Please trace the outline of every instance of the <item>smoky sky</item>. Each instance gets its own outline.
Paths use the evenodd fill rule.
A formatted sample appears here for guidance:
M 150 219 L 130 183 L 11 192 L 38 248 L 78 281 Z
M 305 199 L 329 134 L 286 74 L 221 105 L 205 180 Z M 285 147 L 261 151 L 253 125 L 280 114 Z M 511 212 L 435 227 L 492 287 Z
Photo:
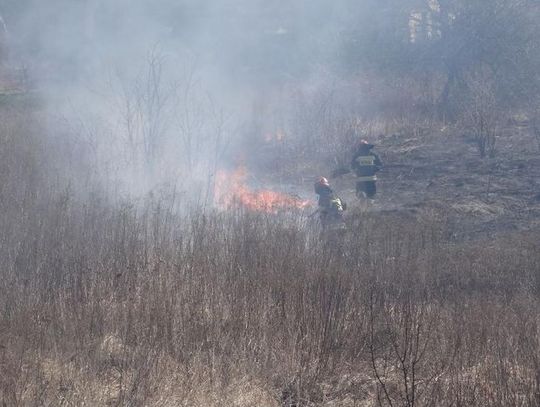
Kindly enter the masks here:
M 311 88 L 327 81 L 342 59 L 342 34 L 356 26 L 366 7 L 365 3 L 351 0 L 68 0 L 0 0 L 0 11 L 8 30 L 10 63 L 16 66 L 24 65 L 47 101 L 48 112 L 70 127 L 66 137 L 86 145 L 95 163 L 92 167 L 102 179 L 119 179 L 130 191 L 143 192 L 168 179 L 186 179 L 180 175 L 188 173 L 203 184 L 210 182 L 218 164 L 225 167 L 238 157 L 251 156 L 250 141 L 286 127 L 294 106 L 285 94 L 292 88 Z M 148 75 L 148 55 L 159 55 L 161 79 L 157 91 L 165 102 L 156 114 Z M 60 135 L 58 120 L 47 123 L 49 134 Z M 150 144 L 152 152 L 144 151 Z
M 350 1 L 298 0 L 294 1 L 230 0 L 199 1 L 195 0 L 22 0 L 18 2 L 3 0 L 0 5 L 9 29 L 11 40 L 19 55 L 27 61 L 41 67 L 41 71 L 66 80 L 76 80 L 80 75 L 90 73 L 105 65 L 114 65 L 126 68 L 133 64 L 152 47 L 158 46 L 167 51 L 180 55 L 188 52 L 202 65 L 222 75 L 223 80 L 242 83 L 281 82 L 304 77 L 321 65 L 332 66 L 338 58 L 340 33 L 355 22 L 351 17 L 352 10 L 358 12 L 359 6 Z

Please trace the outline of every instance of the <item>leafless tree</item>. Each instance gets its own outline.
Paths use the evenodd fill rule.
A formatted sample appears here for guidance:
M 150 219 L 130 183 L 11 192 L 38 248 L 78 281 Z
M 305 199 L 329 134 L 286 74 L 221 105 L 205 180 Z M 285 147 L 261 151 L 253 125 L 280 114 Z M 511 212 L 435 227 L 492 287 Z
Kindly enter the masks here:
M 466 128 L 472 135 L 472 137 L 476 144 L 481 158 L 488 156 L 493 157 L 496 152 L 496 142 L 501 133 L 502 122 L 503 124 L 502 113 L 496 95 L 494 87 L 494 78 L 489 68 L 485 67 L 468 75 L 467 80 L 468 91 L 469 97 L 463 108 L 464 110 L 464 120 Z

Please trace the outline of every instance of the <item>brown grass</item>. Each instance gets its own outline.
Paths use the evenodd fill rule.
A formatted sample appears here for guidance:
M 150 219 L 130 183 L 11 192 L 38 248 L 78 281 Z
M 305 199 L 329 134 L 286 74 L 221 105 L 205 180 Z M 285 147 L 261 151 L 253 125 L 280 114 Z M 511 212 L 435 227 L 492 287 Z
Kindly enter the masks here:
M 166 198 L 155 197 L 141 204 L 111 204 L 97 193 L 81 202 L 76 195 L 49 182 L 56 169 L 48 162 L 41 162 L 35 130 L 27 121 L 18 122 L 2 134 L 3 160 L 12 160 L 1 175 L 0 314 L 0 402 L 7 406 L 48 405 L 197 406 L 536 406 L 540 404 L 540 278 L 538 272 L 540 257 L 538 233 L 532 232 L 469 242 L 453 242 L 454 231 L 443 216 L 433 213 L 410 216 L 379 214 L 349 218 L 350 231 L 340 245 L 331 245 L 298 214 L 266 215 L 237 210 L 224 213 L 195 209 L 179 215 Z

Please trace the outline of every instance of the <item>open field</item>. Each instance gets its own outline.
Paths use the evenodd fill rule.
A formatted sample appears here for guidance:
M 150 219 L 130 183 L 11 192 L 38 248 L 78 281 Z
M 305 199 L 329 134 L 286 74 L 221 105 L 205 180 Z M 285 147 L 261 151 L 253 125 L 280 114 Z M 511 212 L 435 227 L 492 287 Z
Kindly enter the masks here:
M 306 232 L 301 221 L 292 224 L 272 215 L 195 213 L 179 218 L 167 212 L 162 203 L 150 204 L 140 213 L 129 207 L 111 210 L 96 203 L 82 207 L 61 198 L 50 203 L 41 217 L 29 217 L 4 237 L 1 293 L 2 395 L 5 405 L 101 405 L 272 406 L 287 405 L 356 406 L 382 404 L 452 406 L 456 405 L 533 406 L 539 403 L 539 251 L 537 233 L 524 233 L 461 245 L 446 241 L 444 221 L 427 217 L 411 220 L 375 215 L 358 222 L 353 236 L 338 250 Z M 290 404 L 280 404 L 281 397 L 292 400 Z
M 81 199 L 55 176 L 54 148 L 40 140 L 40 118 L 20 115 L 8 109 L 3 111 L 1 215 L 0 275 L 0 399 L 4 405 L 246 406 L 537 406 L 540 402 L 540 242 L 538 229 L 507 231 L 466 240 L 455 237 L 469 232 L 448 211 L 426 207 L 411 211 L 377 211 L 349 215 L 349 232 L 340 245 L 328 243 L 301 213 L 265 214 L 241 210 L 220 211 L 196 208 L 178 213 L 182 197 L 157 194 L 138 203 L 112 202 L 98 191 Z M 383 176 L 381 202 L 388 200 L 389 190 L 400 182 Z M 387 161 L 407 156 L 388 148 Z M 70 155 L 58 152 L 56 164 Z M 412 161 L 428 166 L 418 154 Z M 455 190 L 448 188 L 446 198 L 451 201 Z M 396 174 L 400 167 L 389 167 L 388 174 Z M 416 182 L 429 182 L 424 176 Z
M 148 407 L 540 407 L 540 2 L 536 0 L 207 0 L 0 0 L 0 407 L 85 406 Z M 372 182 L 377 173 L 377 193 L 373 202 L 355 197 L 355 181 Z M 365 155 L 372 146 L 383 162 Z

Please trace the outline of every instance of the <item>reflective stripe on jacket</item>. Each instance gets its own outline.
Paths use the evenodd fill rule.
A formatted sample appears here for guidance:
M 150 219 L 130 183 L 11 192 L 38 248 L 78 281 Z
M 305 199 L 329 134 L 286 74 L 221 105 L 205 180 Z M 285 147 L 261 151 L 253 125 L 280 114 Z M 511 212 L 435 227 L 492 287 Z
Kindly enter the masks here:
M 339 213 L 343 212 L 344 208 L 343 209 L 343 204 L 341 200 L 341 199 L 336 197 L 331 200 L 330 201 L 329 210 L 334 212 Z
M 351 163 L 351 167 L 359 178 L 369 177 L 373 177 L 379 171 L 382 164 L 380 160 L 376 154 L 370 152 L 364 155 L 356 154 L 354 158 Z M 362 181 L 375 181 L 377 178 L 373 178 L 367 179 L 367 178 Z
M 377 180 L 377 176 L 375 175 L 371 176 L 361 176 L 356 178 L 357 181 L 360 182 L 376 181 Z
M 359 166 L 365 167 L 370 166 L 374 166 L 375 164 L 375 157 L 372 155 L 368 155 L 364 156 L 359 156 L 356 160 Z

